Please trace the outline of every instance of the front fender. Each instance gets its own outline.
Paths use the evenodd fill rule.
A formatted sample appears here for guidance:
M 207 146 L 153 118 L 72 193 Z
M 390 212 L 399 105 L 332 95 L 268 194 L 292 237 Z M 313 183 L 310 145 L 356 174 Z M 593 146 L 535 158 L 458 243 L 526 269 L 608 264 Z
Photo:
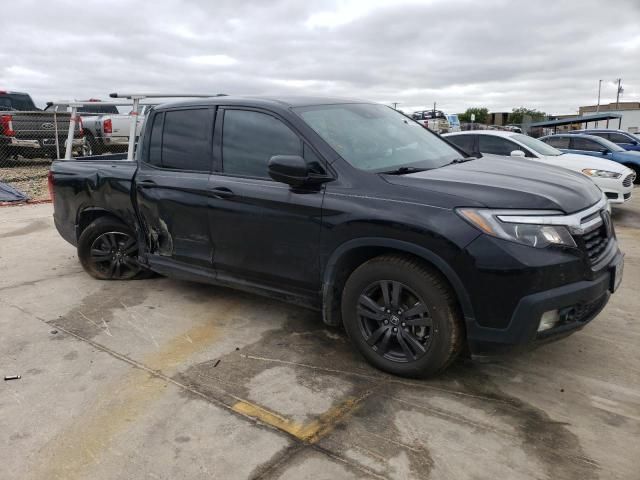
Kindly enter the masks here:
M 431 250 L 405 241 L 388 238 L 365 237 L 347 241 L 335 249 L 330 256 L 324 269 L 322 290 L 323 302 L 323 320 L 326 325 L 338 326 L 341 322 L 339 311 L 339 305 L 335 305 L 335 295 L 334 286 L 337 275 L 337 267 L 345 256 L 356 249 L 364 247 L 382 248 L 414 255 L 424 260 L 432 265 L 448 280 L 456 295 L 464 316 L 467 323 L 475 320 L 473 310 L 469 296 L 460 278 L 451 266 L 442 258 Z

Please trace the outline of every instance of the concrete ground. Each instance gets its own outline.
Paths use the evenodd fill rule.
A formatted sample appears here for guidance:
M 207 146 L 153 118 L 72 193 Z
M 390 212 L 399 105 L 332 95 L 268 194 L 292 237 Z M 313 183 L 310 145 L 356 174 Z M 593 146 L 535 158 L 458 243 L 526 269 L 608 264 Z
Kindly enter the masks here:
M 369 367 L 351 347 L 342 332 L 324 328 L 317 313 L 235 291 L 162 278 L 127 282 L 99 282 L 82 272 L 74 248 L 63 241 L 53 227 L 51 205 L 0 208 L 0 375 L 21 374 L 21 380 L 0 381 L 0 479 L 180 479 L 217 478 L 314 479 L 411 478 L 454 479 L 640 479 L 640 321 L 640 197 L 637 193 L 633 202 L 615 213 L 618 236 L 627 255 L 624 283 L 602 314 L 581 332 L 532 352 L 491 364 L 460 360 L 441 377 L 427 381 L 411 381 L 385 375 Z

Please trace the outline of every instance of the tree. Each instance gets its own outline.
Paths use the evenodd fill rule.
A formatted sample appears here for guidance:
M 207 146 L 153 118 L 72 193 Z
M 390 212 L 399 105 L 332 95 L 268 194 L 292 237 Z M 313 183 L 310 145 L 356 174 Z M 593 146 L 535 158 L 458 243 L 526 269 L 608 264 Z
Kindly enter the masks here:
M 547 115 L 546 113 L 533 109 L 529 109 L 525 107 L 521 107 L 512 109 L 512 113 L 509 115 L 508 122 L 511 124 L 520 124 L 529 122 L 533 122 L 542 121 L 546 119 Z
M 488 115 L 489 113 L 487 108 L 481 107 L 472 107 L 474 108 L 469 108 L 463 113 L 458 115 L 460 122 L 471 122 L 471 115 L 474 114 L 475 116 L 474 122 L 481 123 L 487 123 L 488 119 Z

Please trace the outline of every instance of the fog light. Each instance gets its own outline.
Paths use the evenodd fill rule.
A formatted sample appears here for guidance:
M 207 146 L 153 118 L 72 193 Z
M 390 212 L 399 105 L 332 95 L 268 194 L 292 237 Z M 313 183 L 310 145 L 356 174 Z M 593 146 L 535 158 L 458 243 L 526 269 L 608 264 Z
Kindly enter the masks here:
M 546 331 L 552 328 L 559 322 L 560 318 L 558 310 L 548 311 L 543 313 L 541 317 L 538 329 L 538 332 Z

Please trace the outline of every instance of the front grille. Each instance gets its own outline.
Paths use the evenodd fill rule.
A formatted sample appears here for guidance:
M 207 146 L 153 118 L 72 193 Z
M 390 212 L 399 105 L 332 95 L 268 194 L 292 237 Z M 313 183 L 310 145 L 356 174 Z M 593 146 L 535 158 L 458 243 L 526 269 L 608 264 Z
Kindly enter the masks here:
M 631 173 L 625 177 L 623 181 L 623 185 L 624 187 L 628 187 L 631 186 L 634 181 L 636 176 L 635 173 Z
M 591 265 L 597 264 L 604 254 L 609 241 L 609 237 L 606 225 L 604 224 L 589 232 L 578 237 L 579 239 L 579 245 L 587 255 Z
M 616 199 L 618 198 L 618 194 L 614 192 L 606 192 L 606 197 L 609 199 Z
M 613 236 L 613 228 L 610 213 L 606 210 L 601 210 L 582 219 L 582 223 L 593 222 L 599 216 L 601 221 L 596 227 L 591 229 L 580 235 L 575 235 L 576 244 L 586 255 L 591 266 L 597 265 L 604 257 L 607 253 L 610 241 Z

